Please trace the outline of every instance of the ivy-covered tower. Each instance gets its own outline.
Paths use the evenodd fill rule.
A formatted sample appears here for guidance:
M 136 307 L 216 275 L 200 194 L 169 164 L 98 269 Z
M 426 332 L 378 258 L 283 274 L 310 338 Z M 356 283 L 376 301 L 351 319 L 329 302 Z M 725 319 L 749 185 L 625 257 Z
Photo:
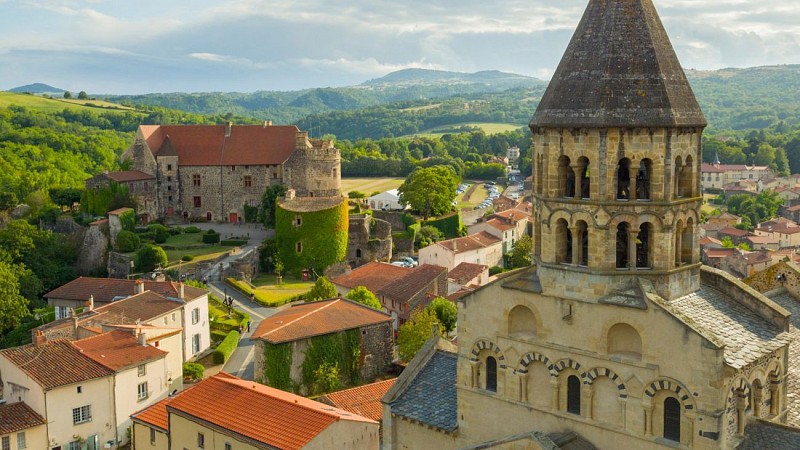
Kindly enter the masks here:
M 530 123 L 534 141 L 533 159 L 534 247 L 533 256 L 538 268 L 539 281 L 545 290 L 559 286 L 567 298 L 601 298 L 632 283 L 639 276 L 650 280 L 665 299 L 674 299 L 699 288 L 699 249 L 695 233 L 701 204 L 700 173 L 702 135 L 706 122 L 651 0 L 591 1 Z

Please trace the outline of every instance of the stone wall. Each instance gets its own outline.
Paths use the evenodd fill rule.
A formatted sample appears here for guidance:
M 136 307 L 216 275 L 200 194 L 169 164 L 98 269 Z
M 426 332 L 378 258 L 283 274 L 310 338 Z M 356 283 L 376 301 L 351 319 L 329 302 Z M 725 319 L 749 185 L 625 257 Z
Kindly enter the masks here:
M 306 132 L 300 132 L 297 136 L 295 150 L 284 165 L 284 172 L 285 184 L 290 188 L 295 190 L 298 197 L 327 197 L 341 195 L 341 160 L 340 151 L 334 147 L 331 141 L 309 140 Z
M 231 262 L 226 272 L 230 273 L 230 276 L 241 279 L 243 277 L 249 282 L 259 273 L 259 250 L 255 247 L 239 258 Z
M 113 252 L 108 253 L 108 264 L 107 262 L 108 277 L 113 278 L 126 279 L 131 273 L 132 260 L 130 256 L 124 254 Z
M 110 248 L 108 221 L 104 221 L 100 223 L 101 224 L 89 226 L 83 234 L 82 238 L 78 236 L 80 242 L 78 258 L 76 268 L 79 274 L 84 275 L 88 275 L 95 272 L 104 267 L 106 263 L 107 253 Z
M 380 219 L 390 223 L 391 229 L 395 232 L 401 232 L 406 230 L 406 226 L 403 221 L 403 217 L 406 213 L 402 212 L 388 211 L 377 210 L 373 210 L 373 215 L 376 219 Z
M 353 268 L 372 261 L 390 261 L 392 257 L 392 227 L 389 222 L 378 219 L 374 219 L 368 215 L 351 215 L 349 218 L 348 237 L 347 260 Z
M 392 321 L 382 323 L 362 328 L 361 341 L 361 350 L 362 366 L 360 376 L 361 382 L 366 383 L 370 382 L 384 373 L 387 368 L 391 365 L 393 358 L 393 336 Z

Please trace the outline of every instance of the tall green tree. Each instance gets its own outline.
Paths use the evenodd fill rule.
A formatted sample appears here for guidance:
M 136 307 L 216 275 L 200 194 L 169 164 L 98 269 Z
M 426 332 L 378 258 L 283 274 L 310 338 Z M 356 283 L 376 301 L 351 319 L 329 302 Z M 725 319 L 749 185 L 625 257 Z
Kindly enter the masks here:
M 435 297 L 426 308 L 435 314 L 439 323 L 440 323 L 447 334 L 451 333 L 455 328 L 457 321 L 457 308 L 455 303 L 443 297 Z
M 397 341 L 399 356 L 402 360 L 407 362 L 411 360 L 430 337 L 431 337 L 434 327 L 438 330 L 439 335 L 443 335 L 444 328 L 433 311 L 426 309 L 417 314 L 399 328 Z
M 348 292 L 345 298 L 349 299 L 367 306 L 377 310 L 382 310 L 382 306 L 380 302 L 376 296 L 369 289 L 364 286 L 357 286 L 357 287 Z
M 531 264 L 532 242 L 531 236 L 523 235 L 515 244 L 510 256 L 509 260 L 513 268 L 527 267 Z
M 452 167 L 439 165 L 415 170 L 407 178 L 398 190 L 400 194 L 400 202 L 409 204 L 414 210 L 419 212 L 426 221 L 429 217 L 443 214 L 451 210 L 453 201 L 455 197 L 459 179 Z
M 307 299 L 309 301 L 314 301 L 328 299 L 337 297 L 337 292 L 335 286 L 324 276 L 317 279 L 314 285 L 308 294 Z
M 261 206 L 258 217 L 258 221 L 268 228 L 274 228 L 276 215 L 275 215 L 277 199 L 285 195 L 287 191 L 287 186 L 280 184 L 269 186 L 262 196 Z
M 0 261 L 0 331 L 10 329 L 19 325 L 22 319 L 30 315 L 28 308 L 28 300 L 20 294 L 20 277 L 24 272 L 24 268 L 19 265 L 14 265 L 4 261 Z
M 159 267 L 164 267 L 168 264 L 168 259 L 165 251 L 159 246 L 151 245 L 147 245 L 140 248 L 136 253 L 135 258 L 136 269 L 141 272 L 149 272 L 154 270 Z

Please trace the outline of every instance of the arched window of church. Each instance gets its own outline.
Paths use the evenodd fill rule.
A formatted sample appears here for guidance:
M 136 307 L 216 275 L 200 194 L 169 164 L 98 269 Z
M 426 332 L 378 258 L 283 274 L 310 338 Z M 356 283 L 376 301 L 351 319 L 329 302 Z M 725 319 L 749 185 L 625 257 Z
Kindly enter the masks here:
M 589 199 L 591 194 L 590 187 L 590 163 L 587 157 L 582 157 L 579 159 L 580 181 L 580 198 L 585 199 Z
M 681 264 L 692 264 L 692 256 L 694 236 L 694 227 L 693 218 L 688 218 L 686 225 L 681 231 L 682 234 L 681 239 Z
M 543 194 L 543 179 L 544 167 L 543 156 L 539 155 L 537 159 L 536 176 L 536 188 L 538 194 Z
M 576 223 L 577 234 L 574 238 L 580 246 L 577 264 L 583 266 L 588 266 L 589 258 L 589 234 L 587 222 L 581 220 Z
M 651 199 L 650 188 L 650 182 L 652 174 L 652 160 L 645 158 L 640 163 L 636 179 L 636 198 L 639 200 L 647 200 Z
M 608 353 L 611 355 L 617 355 L 640 360 L 642 355 L 642 340 L 637 330 L 630 325 L 624 323 L 620 323 L 612 326 L 608 333 Z
M 693 176 L 694 171 L 693 166 L 693 160 L 691 156 L 687 156 L 685 162 L 682 172 L 681 181 L 680 179 L 681 185 L 682 197 L 694 197 Z
M 497 360 L 493 357 L 489 355 L 486 359 L 486 391 L 497 392 Z
M 559 263 L 572 264 L 572 234 L 565 219 L 559 219 L 556 224 L 556 262 Z
M 570 159 L 566 156 L 561 156 L 559 159 L 559 196 L 571 198 L 575 197 L 575 175 L 571 165 Z
M 630 191 L 630 161 L 628 158 L 624 158 L 619 161 L 617 169 L 617 191 L 616 198 L 619 200 L 628 200 L 631 198 Z
M 536 322 L 534 314 L 528 307 L 520 305 L 513 307 L 509 313 L 508 322 L 508 332 L 511 337 L 521 337 L 532 338 L 536 336 Z
M 663 438 L 680 443 L 681 435 L 680 431 L 681 425 L 681 406 L 679 401 L 673 397 L 667 397 L 664 401 L 664 406 L 663 427 L 664 433 Z
M 617 226 L 616 237 L 616 268 L 621 269 L 627 269 L 629 266 L 629 261 L 630 257 L 629 252 L 629 223 L 622 222 Z
M 675 198 L 680 198 L 684 196 L 681 190 L 681 182 L 683 171 L 683 162 L 680 156 L 678 156 L 675 161 L 674 168 L 674 194 Z
M 651 250 L 653 238 L 652 233 L 652 225 L 649 223 L 642 223 L 636 241 L 636 268 L 648 268 L 652 267 L 651 257 L 652 258 Z
M 567 380 L 567 412 L 578 415 L 581 415 L 581 386 L 579 378 L 574 375 L 570 375 Z

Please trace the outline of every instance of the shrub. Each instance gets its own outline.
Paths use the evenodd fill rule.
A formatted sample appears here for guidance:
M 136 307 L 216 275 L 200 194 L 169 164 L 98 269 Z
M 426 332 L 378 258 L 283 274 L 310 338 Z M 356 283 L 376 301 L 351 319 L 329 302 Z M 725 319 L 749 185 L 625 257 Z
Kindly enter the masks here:
M 247 240 L 239 239 L 228 239 L 220 241 L 220 245 L 225 246 L 241 246 L 246 245 L 248 241 Z
M 154 234 L 153 239 L 155 243 L 162 244 L 166 242 L 170 235 L 170 233 L 165 229 L 166 230 L 157 229 Z
M 191 261 L 195 258 L 191 255 L 185 255 L 183 256 L 182 256 L 181 260 L 187 262 Z
M 213 352 L 213 362 L 216 364 L 224 364 L 236 348 L 238 344 L 240 335 L 236 330 L 229 332 L 225 338 Z
M 156 232 L 160 230 L 165 232 L 169 231 L 167 227 L 161 224 L 157 223 L 152 223 L 147 225 L 147 230 L 155 233 Z
M 198 380 L 203 378 L 204 374 L 204 366 L 198 363 L 190 362 L 185 362 L 183 365 L 183 374 L 184 378 L 189 378 L 192 380 Z
M 201 231 L 201 229 L 196 226 L 189 226 L 183 229 L 184 234 L 185 233 L 190 234 L 200 233 Z
M 134 251 L 138 248 L 141 243 L 139 236 L 134 233 L 130 231 L 122 230 L 117 235 L 116 242 L 117 250 L 124 253 Z
M 501 267 L 497 266 L 493 266 L 489 268 L 489 275 L 492 276 L 505 272 L 505 271 L 506 270 Z
M 174 227 L 168 229 L 168 233 L 173 236 L 176 235 L 180 235 L 182 232 L 183 231 L 181 227 Z
M 220 242 L 220 234 L 216 232 L 212 229 L 210 229 L 202 235 L 202 242 L 204 243 L 211 244 L 215 244 Z
M 149 272 L 155 269 L 159 264 L 162 268 L 167 265 L 168 261 L 166 253 L 160 246 L 146 245 L 138 250 L 135 256 L 135 260 L 137 269 L 142 272 Z

